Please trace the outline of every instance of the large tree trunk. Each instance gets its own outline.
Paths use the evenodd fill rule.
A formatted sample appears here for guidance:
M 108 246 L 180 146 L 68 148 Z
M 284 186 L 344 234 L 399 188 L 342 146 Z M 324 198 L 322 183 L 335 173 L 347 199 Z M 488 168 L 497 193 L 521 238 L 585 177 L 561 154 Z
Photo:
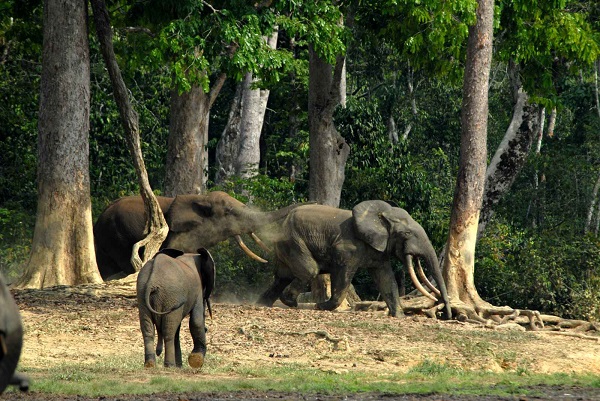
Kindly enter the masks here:
M 451 215 L 450 230 L 446 248 L 443 270 L 449 296 L 453 306 L 458 312 L 458 317 L 476 315 L 476 310 L 487 305 L 478 295 L 474 281 L 474 265 L 477 230 L 485 183 L 488 106 L 488 89 L 492 50 L 494 0 L 478 0 L 477 23 L 469 29 L 468 43 L 463 92 L 463 105 L 461 117 L 461 141 L 459 169 Z
M 257 174 L 260 160 L 260 139 L 270 90 L 264 89 L 253 89 L 252 86 L 256 81 L 251 73 L 247 73 L 242 81 L 238 85 L 234 99 L 232 103 L 229 119 L 217 147 L 216 157 L 217 161 L 217 170 L 215 182 L 220 185 L 233 176 L 237 176 L 243 179 L 250 178 Z M 276 30 L 266 41 L 271 48 L 276 48 L 278 34 Z
M 191 89 L 187 92 L 179 94 L 177 87 L 171 91 L 170 130 L 167 150 L 166 171 L 164 187 L 165 195 L 173 197 L 179 194 L 199 194 L 205 192 L 206 187 L 208 163 L 206 149 L 208 141 L 209 97 L 199 85 L 193 85 Z
M 90 69 L 87 24 L 87 2 L 75 0 L 45 0 L 44 8 L 43 66 L 41 80 L 38 146 L 38 207 L 31 253 L 25 272 L 17 284 L 21 288 L 42 288 L 59 285 L 70 285 L 102 282 L 96 265 L 93 241 L 89 173 L 89 151 Z
M 333 114 L 335 109 L 346 95 L 342 93 L 343 87 L 345 58 L 340 56 L 337 60 L 335 67 L 329 64 L 315 53 L 314 49 L 310 45 L 309 50 L 309 102 L 308 106 L 309 128 L 309 166 L 310 170 L 309 185 L 309 199 L 318 202 L 316 203 L 338 207 L 340 202 L 341 192 L 345 177 L 345 165 L 351 149 L 336 129 L 333 120 Z M 318 275 L 311 285 L 316 303 L 326 300 L 329 282 L 322 275 Z
M 345 177 L 345 165 L 351 149 L 336 129 L 333 120 L 333 114 L 342 97 L 340 92 L 344 63 L 344 57 L 338 57 L 335 68 L 319 57 L 310 45 L 309 54 L 309 100 L 308 111 L 309 119 L 310 165 L 309 198 L 317 203 L 337 207 L 340 201 L 342 187 Z
M 141 144 L 139 130 L 139 118 L 137 113 L 133 108 L 129 98 L 129 92 L 126 87 L 116 60 L 112 40 L 112 33 L 108 11 L 104 0 L 91 0 L 97 32 L 103 57 L 108 70 L 116 102 L 118 106 L 121 119 L 125 132 L 127 141 L 137 175 L 141 196 L 144 202 L 146 219 L 145 233 L 146 237 L 134 245 L 132 252 L 131 263 L 138 272 L 145 262 L 152 258 L 158 251 L 168 232 L 168 227 L 160 207 L 150 185 L 141 150 Z M 138 249 L 144 247 L 143 256 L 140 260 Z
M 487 169 L 482 206 L 479 219 L 477 239 L 481 237 L 494 212 L 493 208 L 509 190 L 525 163 L 533 142 L 533 138 L 539 127 L 539 108 L 528 103 L 528 95 L 525 93 L 518 77 L 518 70 L 515 65 L 511 63 L 510 70 L 510 76 L 515 92 L 515 104 L 512 119 L 503 139 L 496 151 Z
M 187 92 L 180 94 L 177 87 L 173 88 L 171 98 L 170 121 L 170 129 L 168 141 L 164 191 L 166 196 L 175 196 L 179 194 L 200 194 L 206 191 L 208 164 L 208 156 L 206 147 L 208 143 L 208 133 L 210 110 L 227 76 L 223 74 L 217 79 L 209 93 L 205 93 L 199 86 L 195 85 Z

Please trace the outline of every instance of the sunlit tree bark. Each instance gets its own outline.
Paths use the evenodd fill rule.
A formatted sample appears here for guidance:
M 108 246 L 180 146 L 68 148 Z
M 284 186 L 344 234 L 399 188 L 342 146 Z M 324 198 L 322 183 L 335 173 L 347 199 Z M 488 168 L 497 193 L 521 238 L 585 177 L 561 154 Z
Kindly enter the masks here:
M 93 240 L 89 171 L 90 59 L 87 32 L 87 2 L 75 0 L 45 0 L 44 5 L 43 62 L 41 79 L 38 136 L 38 205 L 32 249 L 24 274 L 16 285 L 21 288 L 41 288 L 59 285 L 69 285 L 101 282 L 95 259 Z
M 244 179 L 253 177 L 257 174 L 260 160 L 260 140 L 269 94 L 269 89 L 260 89 L 252 87 L 256 80 L 251 73 L 247 73 L 242 81 L 238 85 L 230 111 L 229 119 L 217 146 L 216 157 L 217 170 L 215 180 L 216 184 L 221 184 L 231 177 L 236 176 Z M 276 30 L 266 41 L 271 48 L 276 48 L 278 34 Z
M 488 90 L 492 50 L 494 0 L 478 0 L 477 21 L 469 30 L 469 34 L 463 91 L 463 105 L 461 117 L 461 141 L 459 171 L 452 208 L 449 235 L 447 243 L 443 269 L 449 296 L 458 316 L 469 316 L 475 314 L 476 309 L 488 306 L 479 296 L 474 283 L 474 272 L 475 250 L 478 223 L 483 197 L 486 167 L 486 153 L 488 106 Z

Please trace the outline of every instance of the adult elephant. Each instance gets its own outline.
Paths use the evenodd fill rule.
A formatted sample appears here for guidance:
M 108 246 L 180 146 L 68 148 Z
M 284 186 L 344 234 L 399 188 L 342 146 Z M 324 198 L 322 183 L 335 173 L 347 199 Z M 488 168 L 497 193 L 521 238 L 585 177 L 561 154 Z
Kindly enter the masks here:
M 422 258 L 438 284 L 447 317 L 451 317 L 451 310 L 445 284 L 435 251 L 424 229 L 403 209 L 391 206 L 384 201 L 370 200 L 356 205 L 351 211 L 320 205 L 301 206 L 290 212 L 282 224 L 281 235 L 274 243 L 277 264 L 274 283 L 259 298 L 258 304 L 271 306 L 278 297 L 289 306 L 296 306 L 299 293 L 320 273 L 329 273 L 331 277 L 331 296 L 329 300 L 316 304 L 319 309 L 332 310 L 338 307 L 345 297 L 355 272 L 361 267 L 367 268 L 374 280 L 392 316 L 402 316 L 403 312 L 399 299 L 398 289 L 391 264 L 392 255 L 401 260 L 408 269 L 415 284 L 426 296 L 435 298 L 421 286 L 414 273 L 413 258 Z
M 295 205 L 272 212 L 259 212 L 221 191 L 215 191 L 201 195 L 179 195 L 174 198 L 164 197 L 157 197 L 170 231 L 160 248 L 177 249 L 190 254 L 201 248 L 208 248 L 230 237 L 235 237 L 243 250 L 250 256 L 259 261 L 266 262 L 248 249 L 239 236 L 245 233 L 253 233 L 261 227 L 284 218 Z M 94 234 L 97 263 L 101 275 L 104 280 L 119 278 L 135 272 L 130 260 L 133 245 L 144 237 L 145 213 L 143 201 L 140 196 L 131 196 L 118 199 L 108 206 L 98 218 L 94 226 Z M 253 235 L 260 245 L 264 245 Z
M 27 390 L 28 386 L 28 380 L 25 376 L 15 373 L 15 370 L 19 360 L 21 352 L 23 339 L 23 332 L 21 320 L 18 308 L 1 274 L 0 277 L 0 395 L 8 385 L 18 385 L 23 390 Z

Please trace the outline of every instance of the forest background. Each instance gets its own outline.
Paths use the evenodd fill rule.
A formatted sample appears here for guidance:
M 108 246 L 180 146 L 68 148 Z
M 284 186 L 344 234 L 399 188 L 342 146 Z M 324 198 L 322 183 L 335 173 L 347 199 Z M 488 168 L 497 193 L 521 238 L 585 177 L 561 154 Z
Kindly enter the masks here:
M 207 145 L 208 168 L 202 190 L 224 189 L 243 201 L 267 210 L 309 199 L 309 59 L 311 46 L 333 64 L 339 54 L 345 54 L 345 106 L 335 108 L 334 125 L 350 148 L 339 205 L 347 209 L 365 199 L 385 199 L 399 204 L 424 226 L 437 250 L 441 251 L 447 238 L 459 160 L 463 65 L 468 25 L 473 21 L 474 1 L 374 2 L 267 2 L 264 6 L 235 2 L 162 2 L 113 1 L 108 3 L 113 26 L 115 50 L 139 117 L 144 157 L 152 187 L 157 194 L 170 191 L 164 177 L 168 166 L 167 145 L 172 123 L 172 100 L 197 84 L 207 92 L 226 75 L 210 110 Z M 481 297 L 496 305 L 513 305 L 574 318 L 600 320 L 600 201 L 600 108 L 598 102 L 598 61 L 600 41 L 600 5 L 593 1 L 522 1 L 496 1 L 495 41 L 489 93 L 488 160 L 492 158 L 509 129 L 517 104 L 515 86 L 528 93 L 536 123 L 531 125 L 524 165 L 515 170 L 515 181 L 499 201 L 478 242 L 475 265 L 475 281 Z M 38 118 L 42 59 L 42 1 L 4 1 L 0 5 L 0 270 L 12 280 L 21 275 L 28 261 L 35 222 Z M 91 192 L 94 219 L 110 201 L 139 191 L 110 82 L 95 35 L 90 33 L 91 95 L 89 147 Z M 259 143 L 260 162 L 252 171 L 223 176 L 216 152 L 229 130 L 232 106 L 247 72 L 252 70 L 261 88 L 270 90 Z M 234 246 L 222 244 L 214 251 L 218 269 L 217 295 L 233 295 L 237 301 L 252 302 L 270 280 L 270 269 L 244 258 Z M 360 296 L 369 300 L 377 296 L 369 277 L 359 273 L 354 283 Z M 259 44 L 276 26 L 280 27 L 276 50 L 267 53 Z M 200 63 L 199 74 L 189 75 L 193 63 Z

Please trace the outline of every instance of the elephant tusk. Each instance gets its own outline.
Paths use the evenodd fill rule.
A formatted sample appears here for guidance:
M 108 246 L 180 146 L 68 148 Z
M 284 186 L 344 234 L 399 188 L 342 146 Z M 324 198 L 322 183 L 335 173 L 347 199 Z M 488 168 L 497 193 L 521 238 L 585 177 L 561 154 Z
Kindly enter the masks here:
M 427 277 L 424 272 L 419 259 L 417 258 L 416 257 L 417 271 L 419 277 L 426 285 L 426 286 L 434 292 L 438 297 L 441 296 L 441 292 L 435 287 Z
M 273 250 L 268 247 L 256 234 L 252 233 L 251 232 L 251 236 L 254 241 L 265 251 L 269 253 L 273 253 Z
M 407 265 L 408 270 L 412 281 L 416 288 L 425 296 L 437 302 L 437 299 L 426 290 L 417 279 L 412 261 L 412 256 L 411 255 L 407 255 L 406 257 Z
M 257 261 L 264 263 L 268 263 L 268 261 L 260 257 L 252 252 L 245 244 L 242 239 L 240 235 L 236 235 L 235 238 L 238 243 L 238 244 L 243 251 L 251 258 Z

